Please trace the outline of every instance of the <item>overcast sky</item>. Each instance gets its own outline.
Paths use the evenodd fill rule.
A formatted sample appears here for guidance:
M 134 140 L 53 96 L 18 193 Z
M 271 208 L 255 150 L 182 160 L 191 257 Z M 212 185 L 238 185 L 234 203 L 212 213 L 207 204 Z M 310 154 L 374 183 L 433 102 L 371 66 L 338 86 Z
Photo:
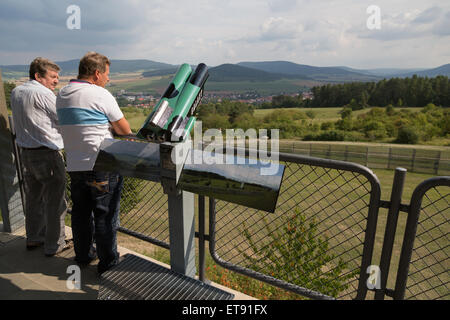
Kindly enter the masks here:
M 430 68 L 450 63 L 450 1 L 444 0 L 267 0 L 111 0 L 98 1 L 77 0 L 0 0 L 0 65 L 17 64 L 29 64 L 35 56 L 44 56 L 56 61 L 78 59 L 87 51 L 98 51 L 113 59 L 146 59 L 174 64 L 203 62 L 211 66 L 244 61 L 264 61 L 283 60 L 318 66 L 345 66 L 357 68 L 413 68 L 417 67 Z M 71 4 L 80 7 L 80 29 L 68 29 L 66 21 L 73 16 L 65 11 Z M 367 20 L 373 21 L 373 12 L 367 13 L 369 5 L 376 5 L 380 10 L 380 29 L 368 29 Z

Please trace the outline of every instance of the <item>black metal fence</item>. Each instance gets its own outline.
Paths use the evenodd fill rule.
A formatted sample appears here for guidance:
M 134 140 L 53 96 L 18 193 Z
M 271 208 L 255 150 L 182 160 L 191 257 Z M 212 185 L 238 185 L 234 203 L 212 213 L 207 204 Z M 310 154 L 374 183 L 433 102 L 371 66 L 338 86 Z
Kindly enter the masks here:
M 371 170 L 359 164 L 288 154 L 279 154 L 279 160 L 286 168 L 276 210 L 273 214 L 209 198 L 209 236 L 200 231 L 196 234 L 201 240 L 208 239 L 211 257 L 220 265 L 231 270 L 313 299 L 369 299 L 368 291 L 374 291 L 376 299 L 384 299 L 387 295 L 397 299 L 448 299 L 449 215 L 449 195 L 450 177 L 433 178 L 418 186 L 412 197 L 410 205 L 400 204 L 403 180 L 394 184 L 390 201 L 380 200 L 380 183 Z M 121 231 L 165 248 L 170 248 L 169 239 L 167 198 L 159 184 L 126 177 L 121 206 Z M 403 244 L 398 270 L 388 270 L 392 259 L 392 240 L 396 233 L 404 234 Z M 379 268 L 379 276 L 372 286 L 368 285 L 370 273 L 368 268 L 375 262 L 374 249 L 383 247 L 382 257 Z M 381 208 L 389 209 L 386 226 L 380 226 L 378 216 Z M 397 226 L 397 219 L 401 211 L 408 214 L 408 223 Z M 387 227 L 384 240 L 376 240 L 376 228 Z M 394 289 L 387 288 L 387 277 L 396 277 Z M 200 203 L 199 219 L 203 219 L 205 205 Z
M 279 160 L 286 168 L 275 214 L 255 210 L 221 201 L 217 202 L 216 209 L 210 218 L 212 225 L 210 229 L 212 234 L 210 253 L 217 263 L 227 268 L 311 298 L 324 299 L 335 297 L 343 299 L 357 297 L 363 299 L 367 290 L 365 274 L 361 274 L 360 269 L 365 270 L 370 264 L 373 251 L 380 194 L 380 186 L 377 178 L 369 169 L 357 164 L 284 154 L 280 154 Z
M 425 181 L 416 188 L 408 206 L 400 202 L 404 179 L 395 177 L 390 201 L 381 200 L 380 182 L 371 170 L 361 165 L 347 162 L 280 153 L 279 160 L 286 168 L 275 213 L 268 213 L 209 198 L 209 216 L 205 215 L 204 197 L 197 199 L 199 230 L 196 234 L 199 239 L 200 259 L 204 259 L 204 241 L 208 239 L 211 256 L 221 266 L 312 299 L 369 299 L 368 291 L 373 291 L 376 299 L 383 299 L 388 296 L 398 299 L 449 299 L 449 255 L 450 177 L 437 177 Z M 126 177 L 121 202 L 120 231 L 162 247 L 169 249 L 168 203 L 161 185 L 157 183 Z M 396 233 L 404 234 L 398 269 L 390 268 L 392 257 L 393 239 Z M 380 226 L 378 217 L 381 208 L 389 209 L 384 238 L 380 241 L 375 232 Z M 374 279 L 369 271 L 376 259 L 375 254 L 382 247 L 380 266 L 375 266 L 379 272 Z M 407 222 L 403 225 L 396 223 L 401 211 L 407 213 Z M 395 279 L 395 289 L 387 288 L 388 276 Z M 205 218 L 209 219 L 209 235 L 205 234 L 204 226 Z M 204 262 L 200 262 L 200 279 L 204 278 Z

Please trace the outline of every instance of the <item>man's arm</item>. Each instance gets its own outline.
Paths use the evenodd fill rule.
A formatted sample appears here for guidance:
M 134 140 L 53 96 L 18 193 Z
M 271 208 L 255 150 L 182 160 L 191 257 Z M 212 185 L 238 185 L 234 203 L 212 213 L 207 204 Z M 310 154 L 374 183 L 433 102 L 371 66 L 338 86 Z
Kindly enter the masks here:
M 111 122 L 112 127 L 116 135 L 129 135 L 132 133 L 128 122 L 125 117 L 124 117 L 119 120 L 114 122 Z

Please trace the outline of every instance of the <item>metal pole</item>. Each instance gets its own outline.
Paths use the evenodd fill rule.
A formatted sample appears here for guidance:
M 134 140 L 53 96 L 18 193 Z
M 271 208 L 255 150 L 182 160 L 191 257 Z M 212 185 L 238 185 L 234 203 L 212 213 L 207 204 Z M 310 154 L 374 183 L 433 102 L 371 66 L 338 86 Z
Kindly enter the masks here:
M 383 300 L 385 295 L 385 291 L 387 283 L 392 254 L 392 253 L 400 208 L 405 178 L 407 170 L 403 168 L 396 168 L 394 178 L 392 189 L 389 209 L 387 219 L 385 232 L 382 251 L 380 265 L 380 275 L 381 283 L 378 290 L 376 288 L 375 297 L 376 300 Z
M 205 197 L 202 195 L 198 195 L 199 218 L 199 279 L 200 281 L 205 282 Z
M 172 270 L 190 277 L 194 278 L 196 273 L 195 260 L 195 226 L 194 203 L 194 194 L 183 191 L 182 190 L 180 193 L 172 194 L 168 194 L 169 223 L 170 253 L 170 264 Z

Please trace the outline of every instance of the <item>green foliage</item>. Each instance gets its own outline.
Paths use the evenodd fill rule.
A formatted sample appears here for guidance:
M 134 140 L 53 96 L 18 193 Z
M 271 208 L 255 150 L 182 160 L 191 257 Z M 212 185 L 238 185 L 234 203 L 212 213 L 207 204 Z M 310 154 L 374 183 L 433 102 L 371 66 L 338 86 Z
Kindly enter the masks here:
M 12 90 L 15 88 L 15 84 L 10 82 L 3 82 L 7 107 L 10 111 L 11 109 L 10 99 Z
M 121 203 L 120 201 L 121 210 L 121 214 L 125 215 L 126 214 L 133 210 L 136 205 L 143 199 L 146 194 L 142 190 L 145 184 L 145 180 L 134 178 L 128 177 L 124 177 L 123 193 L 126 194 L 126 197 L 121 197 Z
M 363 113 L 353 111 L 352 107 L 347 105 L 339 112 L 342 119 L 323 122 L 312 120 L 309 111 L 314 112 L 312 108 L 306 113 L 295 108 L 283 109 L 276 109 L 260 117 L 254 117 L 254 106 L 238 102 L 225 101 L 220 103 L 202 105 L 199 109 L 198 117 L 203 121 L 203 130 L 214 128 L 224 130 L 228 128 L 239 128 L 244 130 L 253 129 L 268 129 L 270 136 L 270 129 L 279 129 L 279 138 L 284 139 L 299 138 L 310 141 L 362 141 L 369 142 L 374 141 L 402 143 L 414 143 L 434 141 L 450 136 L 450 109 L 441 107 L 430 103 L 419 112 L 413 112 L 409 109 L 397 109 L 392 105 L 388 105 L 384 108 L 374 107 Z M 403 137 L 404 131 L 399 135 L 399 130 L 406 127 L 414 129 L 417 139 L 411 133 L 408 138 Z
M 345 107 L 340 111 L 341 117 L 341 119 L 351 119 L 352 115 L 352 113 L 353 109 L 350 107 Z
M 345 139 L 345 134 L 343 131 L 337 130 L 328 130 L 330 131 L 326 131 L 315 134 L 308 134 L 302 139 L 305 141 L 344 141 Z
M 403 127 L 399 129 L 396 141 L 397 143 L 408 144 L 416 144 L 419 140 L 419 136 L 415 129 L 411 127 Z
M 245 223 L 242 231 L 252 250 L 239 252 L 244 256 L 247 263 L 247 268 L 264 273 L 297 285 L 335 297 L 341 292 L 348 288 L 348 280 L 358 275 L 358 270 L 348 271 L 348 264 L 334 254 L 330 252 L 330 245 L 328 237 L 318 230 L 319 223 L 312 219 L 307 219 L 297 208 L 292 216 L 285 218 L 280 227 L 271 226 L 265 219 L 264 227 L 270 242 L 264 245 L 252 238 L 248 227 Z
M 351 105 L 353 110 L 356 108 L 364 108 L 368 106 L 385 106 L 391 104 L 396 106 L 423 107 L 431 102 L 437 105 L 448 107 L 450 106 L 450 81 L 448 77 L 444 76 L 439 76 L 432 78 L 414 76 L 410 78 L 392 78 L 388 80 L 384 79 L 375 83 L 371 82 L 364 83 L 360 82 L 331 85 L 316 86 L 311 89 L 314 96 L 312 103 L 312 107 L 342 107 L 346 105 Z

